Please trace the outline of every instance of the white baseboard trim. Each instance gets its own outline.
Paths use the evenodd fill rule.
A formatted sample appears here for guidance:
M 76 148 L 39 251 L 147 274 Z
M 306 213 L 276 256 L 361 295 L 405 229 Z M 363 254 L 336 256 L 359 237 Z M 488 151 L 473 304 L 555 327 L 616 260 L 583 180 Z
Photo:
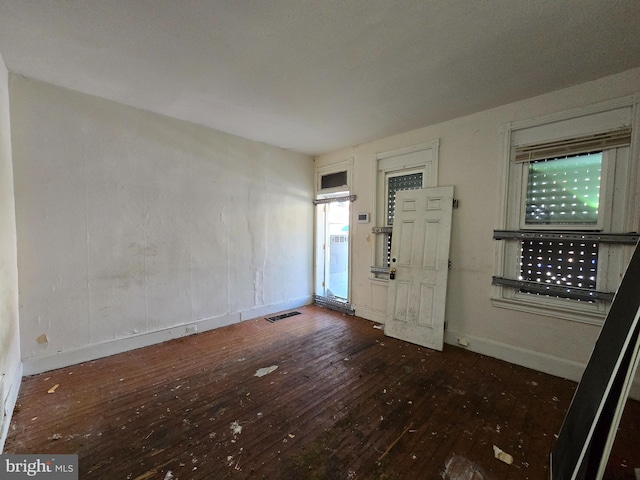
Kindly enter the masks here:
M 18 362 L 15 369 L 10 375 L 6 375 L 4 379 L 4 387 L 7 392 L 6 397 L 1 399 L 3 405 L 4 411 L 0 411 L 0 415 L 5 415 L 4 420 L 0 434 L 0 454 L 4 451 L 5 442 L 8 435 L 14 409 L 17 401 L 23 374 L 23 366 L 22 362 Z M 0 390 L 0 394 L 3 395 L 5 394 Z
M 187 328 L 195 327 L 197 332 L 202 332 L 226 326 L 289 309 L 301 307 L 312 303 L 312 296 L 303 297 L 226 315 L 204 319 L 150 332 L 141 333 L 122 338 L 43 356 L 24 359 L 24 375 L 31 375 L 69 366 L 160 343 L 194 334 L 195 333 L 187 332 Z
M 559 357 L 530 350 L 479 337 L 466 334 L 462 332 L 447 330 L 445 334 L 445 343 L 462 348 L 484 355 L 502 360 L 538 371 L 577 382 L 580 381 L 586 365 Z M 631 387 L 629 397 L 640 401 L 640 383 L 636 377 Z M 461 346 L 457 340 L 465 338 L 468 346 Z

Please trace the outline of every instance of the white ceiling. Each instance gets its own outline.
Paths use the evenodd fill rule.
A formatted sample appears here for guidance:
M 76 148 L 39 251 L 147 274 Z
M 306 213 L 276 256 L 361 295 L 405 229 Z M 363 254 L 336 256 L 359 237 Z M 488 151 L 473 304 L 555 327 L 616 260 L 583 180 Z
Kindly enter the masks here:
M 199 124 L 236 135 L 309 154 L 318 154 L 400 133 L 640 66 L 640 0 L 91 0 L 0 0 L 0 52 L 11 72 Z

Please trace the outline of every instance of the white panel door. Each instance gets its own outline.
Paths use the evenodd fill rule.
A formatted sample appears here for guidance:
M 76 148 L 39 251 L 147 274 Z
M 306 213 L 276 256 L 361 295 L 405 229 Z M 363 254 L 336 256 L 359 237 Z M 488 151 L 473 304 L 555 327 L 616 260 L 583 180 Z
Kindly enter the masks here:
M 453 201 L 453 186 L 447 186 L 397 192 L 393 225 L 390 269 L 395 272 L 395 278 L 389 281 L 385 330 L 386 335 L 433 349 L 441 351 L 443 347 L 445 308 Z

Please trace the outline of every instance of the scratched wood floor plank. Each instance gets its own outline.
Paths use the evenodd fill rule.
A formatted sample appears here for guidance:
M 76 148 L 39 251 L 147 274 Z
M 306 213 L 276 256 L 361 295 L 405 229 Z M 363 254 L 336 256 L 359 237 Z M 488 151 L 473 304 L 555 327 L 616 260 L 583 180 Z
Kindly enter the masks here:
M 483 480 L 547 479 L 548 455 L 575 388 L 575 383 L 447 345 L 441 353 L 386 337 L 371 322 L 314 306 L 298 309 L 302 314 L 272 323 L 258 319 L 26 378 L 22 385 L 4 453 L 79 453 L 81 478 L 164 479 L 170 470 L 173 480 L 222 478 L 281 479 L 396 479 L 415 478 L 457 480 L 476 467 L 483 472 Z M 640 402 L 628 401 L 605 479 L 610 480 L 635 480 L 634 467 L 640 467 Z M 515 457 L 512 466 L 494 458 L 493 444 Z M 279 368 L 261 377 L 254 376 L 259 369 L 275 365 Z

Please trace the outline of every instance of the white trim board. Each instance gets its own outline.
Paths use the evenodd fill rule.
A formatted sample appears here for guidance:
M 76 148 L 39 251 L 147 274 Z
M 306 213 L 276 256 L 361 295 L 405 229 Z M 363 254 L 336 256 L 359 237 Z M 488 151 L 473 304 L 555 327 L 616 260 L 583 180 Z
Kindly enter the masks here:
M 492 340 L 463 333 L 458 331 L 445 330 L 445 343 L 454 346 L 467 349 L 473 352 L 499 359 L 514 364 L 572 381 L 579 382 L 586 367 L 585 364 L 538 352 L 510 345 Z M 640 400 L 640 382 L 636 379 L 632 384 L 628 398 Z M 463 347 L 457 341 L 463 338 L 467 340 L 467 346 Z
M 23 364 L 19 361 L 14 370 L 4 377 L 3 382 L 4 388 L 6 388 L 8 393 L 5 398 L 0 398 L 3 410 L 4 411 L 0 411 L 0 415 L 4 415 L 6 413 L 0 434 L 0 454 L 4 451 L 5 442 L 8 435 L 13 413 L 17 400 L 21 384 L 23 373 Z M 0 389 L 0 394 L 4 395 L 3 391 Z
M 93 360 L 187 336 L 195 333 L 187 333 L 187 327 L 196 327 L 196 332 L 202 332 L 238 323 L 274 313 L 311 304 L 314 299 L 310 296 L 298 298 L 226 315 L 190 322 L 155 331 L 138 334 L 131 336 L 78 348 L 48 355 L 24 359 L 24 375 L 32 375 Z

